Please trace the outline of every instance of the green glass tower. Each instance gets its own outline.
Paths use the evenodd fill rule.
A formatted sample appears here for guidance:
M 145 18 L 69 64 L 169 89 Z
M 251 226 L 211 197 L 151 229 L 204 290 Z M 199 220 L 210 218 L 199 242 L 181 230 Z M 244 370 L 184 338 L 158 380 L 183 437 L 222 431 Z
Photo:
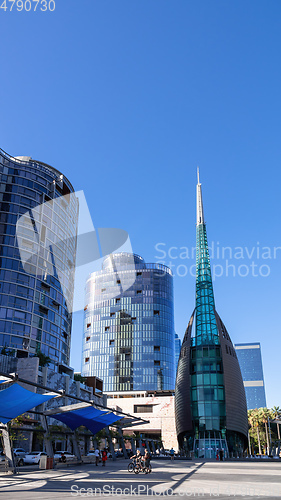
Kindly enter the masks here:
M 216 311 L 213 288 L 206 228 L 204 216 L 201 185 L 198 171 L 197 196 L 196 253 L 196 305 L 187 328 L 183 341 L 177 371 L 175 402 L 176 425 L 179 444 L 186 452 L 193 452 L 194 456 L 200 458 L 214 458 L 219 450 L 223 450 L 225 456 L 234 453 L 241 453 L 247 441 L 247 411 L 244 387 L 241 374 L 234 347 L 225 327 Z M 191 332 L 195 318 L 195 331 Z
M 219 345 L 219 339 L 218 332 L 214 310 L 215 310 L 215 305 L 213 288 L 208 244 L 207 240 L 206 225 L 205 225 L 203 208 L 202 193 L 198 169 L 197 200 L 197 214 L 196 237 L 196 325 L 195 346 L 209 345 Z

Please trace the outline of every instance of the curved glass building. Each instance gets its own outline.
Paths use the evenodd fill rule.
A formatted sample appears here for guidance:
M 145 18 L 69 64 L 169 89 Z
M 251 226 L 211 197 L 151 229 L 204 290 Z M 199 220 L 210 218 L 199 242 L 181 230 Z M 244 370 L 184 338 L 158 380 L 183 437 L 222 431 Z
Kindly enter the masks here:
M 223 323 L 216 311 L 212 280 L 206 229 L 204 218 L 201 187 L 198 174 L 197 195 L 196 259 L 196 306 L 189 323 L 184 337 L 180 354 L 177 371 L 175 398 L 176 428 L 180 447 L 189 452 L 193 451 L 195 457 L 202 458 L 214 458 L 219 450 L 223 449 L 226 456 L 233 452 L 241 452 L 247 444 L 248 427 L 247 410 L 244 387 L 239 365 L 234 347 Z M 192 329 L 195 318 L 195 334 Z
M 72 186 L 68 179 L 53 167 L 27 157 L 12 157 L 0 150 L 0 173 L 1 177 L 0 200 L 0 345 L 1 353 L 23 357 L 34 356 L 39 350 L 51 358 L 50 367 L 58 372 L 60 364 L 69 364 L 73 297 L 78 207 L 78 203 Z
M 86 285 L 86 299 L 84 325 L 82 375 L 87 377 L 96 376 L 104 380 L 104 392 L 116 392 L 142 390 L 174 390 L 174 334 L 173 295 L 173 279 L 171 270 L 162 264 L 146 264 L 142 257 L 134 254 L 120 253 L 110 255 L 104 260 L 102 270 L 91 274 Z M 127 289 L 126 284 L 127 280 L 132 285 Z

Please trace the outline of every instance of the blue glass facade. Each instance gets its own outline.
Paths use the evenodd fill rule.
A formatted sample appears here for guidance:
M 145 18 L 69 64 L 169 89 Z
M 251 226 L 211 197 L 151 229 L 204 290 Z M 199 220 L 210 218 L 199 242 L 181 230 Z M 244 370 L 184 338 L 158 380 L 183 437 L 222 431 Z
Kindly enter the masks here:
M 173 279 L 171 270 L 160 264 L 146 264 L 140 256 L 123 253 L 113 255 L 104 260 L 102 271 L 91 274 L 86 285 L 86 303 L 85 308 L 82 370 L 82 376 L 96 376 L 104 380 L 104 392 L 116 392 L 138 390 L 174 390 L 175 353 L 174 342 L 173 287 Z M 122 289 L 128 279 L 133 285 L 126 290 Z M 136 275 L 132 281 L 132 273 Z
M 266 407 L 266 397 L 265 392 L 263 370 L 260 343 L 253 343 L 249 344 L 235 344 L 236 353 L 239 362 L 244 384 L 248 410 L 258 408 Z
M 78 206 L 75 195 L 67 201 L 67 195 L 73 191 L 72 185 L 61 173 L 52 167 L 27 157 L 13 158 L 0 150 L 0 174 L 1 178 L 0 199 L 0 345 L 3 353 L 9 353 L 21 357 L 33 356 L 39 350 L 52 359 L 50 367 L 57 371 L 59 363 L 69 364 L 71 329 L 71 306 L 73 298 Z M 21 243 L 25 254 L 30 256 L 30 263 L 23 267 L 16 234 L 16 225 L 24 213 L 41 220 L 40 227 L 36 234 L 44 248 L 48 248 L 48 242 L 54 241 L 54 236 L 67 242 L 67 248 L 56 249 L 55 272 L 49 275 L 45 257 L 33 251 L 33 242 L 28 230 L 22 226 Z M 61 205 L 57 200 L 63 196 L 65 202 Z M 26 271 L 30 264 L 30 272 Z

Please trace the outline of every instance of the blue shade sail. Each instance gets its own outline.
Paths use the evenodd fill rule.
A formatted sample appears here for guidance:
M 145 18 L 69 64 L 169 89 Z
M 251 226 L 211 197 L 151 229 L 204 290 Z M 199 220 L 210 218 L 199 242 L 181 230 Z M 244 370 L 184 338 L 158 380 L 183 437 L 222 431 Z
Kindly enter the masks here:
M 34 393 L 24 388 L 17 383 L 15 383 L 7 389 L 0 390 L 0 420 L 2 423 L 6 423 L 15 418 L 21 415 L 27 411 L 57 396 L 57 394 L 52 393 L 40 394 Z
M 73 430 L 83 425 L 87 428 L 94 434 L 105 427 L 106 427 L 123 418 L 122 416 L 118 416 L 112 412 L 107 412 L 96 409 L 90 406 L 84 408 L 60 413 L 55 415 L 50 415 L 54 418 L 64 423 Z

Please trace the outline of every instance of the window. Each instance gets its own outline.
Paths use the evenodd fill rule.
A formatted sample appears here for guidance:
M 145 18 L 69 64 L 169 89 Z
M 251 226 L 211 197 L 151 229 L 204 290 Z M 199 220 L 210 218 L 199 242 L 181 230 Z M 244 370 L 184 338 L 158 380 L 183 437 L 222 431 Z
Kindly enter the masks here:
M 42 313 L 47 314 L 48 313 L 48 309 L 40 304 L 39 307 L 39 309 Z
M 90 340 L 90 336 L 87 336 L 86 339 L 86 341 L 89 341 Z
M 116 282 L 117 284 L 121 284 L 121 280 L 119 278 Z
M 106 290 L 106 288 L 102 288 L 101 291 L 101 292 L 105 292 Z
M 159 352 L 160 350 L 160 346 L 154 346 L 154 350 L 155 352 Z
M 86 363 L 89 362 L 89 357 L 86 357 L 85 360 Z
M 84 308 L 84 311 L 86 311 L 88 307 L 88 306 L 87 304 Z
M 134 405 L 134 413 L 152 413 L 153 411 L 153 405 Z
M 109 342 L 110 347 L 112 345 L 114 345 L 114 339 L 111 339 Z
M 91 325 L 91 323 L 87 323 L 87 330 Z
M 159 316 L 160 312 L 159 310 L 154 310 L 154 316 Z
M 109 325 L 108 327 L 107 325 L 105 328 L 105 331 L 109 331 L 110 329 Z
M 116 302 L 115 300 L 116 304 L 120 302 L 120 298 L 116 298 Z
M 142 293 L 142 290 L 136 290 L 138 291 L 135 293 L 140 294 Z
M 160 366 L 160 360 L 154 360 L 154 365 L 156 366 Z
M 45 282 L 41 282 L 41 286 L 47 290 L 50 290 L 50 286 L 46 283 Z
M 115 312 L 111 312 L 110 315 L 110 317 L 114 317 L 115 316 Z
M 140 276 L 142 275 L 142 272 L 136 272 L 138 273 L 135 275 Z

